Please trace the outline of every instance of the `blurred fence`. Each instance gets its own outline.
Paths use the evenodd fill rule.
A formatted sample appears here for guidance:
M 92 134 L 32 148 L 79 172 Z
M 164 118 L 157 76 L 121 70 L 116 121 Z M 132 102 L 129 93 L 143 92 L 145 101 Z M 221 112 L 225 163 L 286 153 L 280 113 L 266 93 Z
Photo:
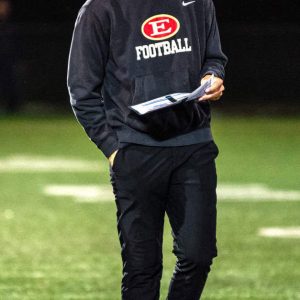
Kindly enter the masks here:
M 266 110 L 278 107 L 293 111 L 299 106 L 300 85 L 298 83 L 298 75 L 300 68 L 299 52 L 300 54 L 300 25 L 296 23 L 267 23 L 221 22 L 220 27 L 223 49 L 229 58 L 226 81 L 226 94 L 220 108 L 237 110 L 245 105 L 253 108 L 266 105 Z M 13 63 L 13 71 L 15 75 L 16 87 L 21 104 L 23 108 L 29 105 L 41 104 L 49 110 L 65 110 L 70 108 L 66 86 L 66 76 L 68 53 L 73 27 L 73 22 L 47 23 L 27 23 L 12 25 L 18 56 Z M 2 108 L 5 101 L 1 101 Z

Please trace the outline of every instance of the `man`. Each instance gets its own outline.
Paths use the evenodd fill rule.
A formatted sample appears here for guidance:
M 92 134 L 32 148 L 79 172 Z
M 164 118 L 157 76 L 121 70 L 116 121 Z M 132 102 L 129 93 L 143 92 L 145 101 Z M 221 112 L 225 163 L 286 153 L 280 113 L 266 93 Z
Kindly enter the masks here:
M 117 208 L 117 223 L 123 263 L 122 299 L 131 300 L 135 299 L 152 300 L 158 299 L 162 272 L 162 244 L 164 217 L 166 211 L 170 222 L 174 243 L 173 253 L 178 257 L 168 292 L 168 300 L 195 300 L 200 298 L 213 258 L 217 255 L 216 240 L 216 173 L 214 160 L 219 152 L 211 134 L 209 100 L 218 100 L 223 94 L 224 69 L 227 59 L 221 48 L 214 7 L 212 0 L 168 0 L 152 1 L 88 0 L 81 9 L 75 25 L 69 59 L 68 84 L 72 107 L 77 118 L 91 139 L 110 161 L 110 172 Z M 213 85 L 199 101 L 178 105 L 142 116 L 130 110 L 129 106 L 175 92 L 191 92 L 212 75 L 217 77 Z

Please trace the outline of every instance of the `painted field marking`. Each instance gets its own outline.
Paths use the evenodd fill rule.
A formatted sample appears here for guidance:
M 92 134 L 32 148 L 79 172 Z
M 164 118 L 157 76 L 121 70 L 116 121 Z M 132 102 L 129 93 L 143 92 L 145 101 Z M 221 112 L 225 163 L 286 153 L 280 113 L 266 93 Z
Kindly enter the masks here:
M 287 227 L 283 228 L 277 227 L 273 227 L 275 228 L 262 228 L 260 229 L 258 234 L 261 236 L 265 237 L 282 238 L 300 238 L 300 227 Z
M 94 185 L 49 185 L 44 188 L 43 193 L 49 196 L 62 197 L 69 197 L 73 198 L 77 202 L 88 202 L 92 203 L 95 202 L 112 201 L 114 198 L 111 185 L 102 185 L 98 186 Z
M 36 172 L 34 173 L 41 172 L 99 172 L 102 170 L 109 171 L 109 165 L 100 160 L 98 161 L 92 161 L 76 159 L 72 159 L 63 157 L 34 156 L 19 155 L 15 155 L 0 159 L 0 173 L 21 172 Z
M 300 201 L 300 191 L 292 191 L 274 190 L 262 185 L 257 185 L 253 184 L 249 185 L 219 184 L 217 192 L 218 194 L 218 200 L 230 202 L 232 201 L 237 202 L 248 201 L 252 202 L 255 201 L 259 202 L 266 201 Z M 47 185 L 42 192 L 47 195 L 59 197 L 69 197 L 74 198 L 78 202 L 95 202 L 110 201 L 114 200 L 114 196 L 111 185 Z
M 228 200 L 243 201 L 247 200 L 256 201 L 300 201 L 300 191 L 296 190 L 280 190 L 269 188 L 268 186 L 261 184 L 219 184 L 217 189 L 218 199 L 221 200 Z

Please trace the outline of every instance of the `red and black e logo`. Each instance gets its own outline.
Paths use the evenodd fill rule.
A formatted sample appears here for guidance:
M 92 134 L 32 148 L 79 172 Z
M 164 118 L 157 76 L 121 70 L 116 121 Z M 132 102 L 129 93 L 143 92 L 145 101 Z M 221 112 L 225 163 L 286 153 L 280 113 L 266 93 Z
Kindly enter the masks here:
M 160 14 L 151 17 L 144 21 L 142 25 L 141 30 L 143 34 L 147 39 L 154 40 L 161 40 L 169 38 L 175 35 L 178 31 L 180 27 L 180 24 L 178 20 L 174 17 L 170 15 L 166 14 Z

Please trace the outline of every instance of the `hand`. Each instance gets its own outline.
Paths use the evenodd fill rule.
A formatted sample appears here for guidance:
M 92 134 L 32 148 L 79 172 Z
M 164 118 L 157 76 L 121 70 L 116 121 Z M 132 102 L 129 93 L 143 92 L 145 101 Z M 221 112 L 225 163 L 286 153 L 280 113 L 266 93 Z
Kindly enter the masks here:
M 214 82 L 211 87 L 206 90 L 206 94 L 197 100 L 199 101 L 210 100 L 215 101 L 220 99 L 224 92 L 225 88 L 223 84 L 223 80 L 221 78 L 215 77 L 214 80 Z M 202 78 L 201 83 L 202 84 L 209 79 L 210 79 L 211 75 L 207 75 Z
M 115 156 L 116 156 L 118 150 L 115 151 L 110 155 L 108 159 L 110 163 L 111 166 L 113 166 Z

